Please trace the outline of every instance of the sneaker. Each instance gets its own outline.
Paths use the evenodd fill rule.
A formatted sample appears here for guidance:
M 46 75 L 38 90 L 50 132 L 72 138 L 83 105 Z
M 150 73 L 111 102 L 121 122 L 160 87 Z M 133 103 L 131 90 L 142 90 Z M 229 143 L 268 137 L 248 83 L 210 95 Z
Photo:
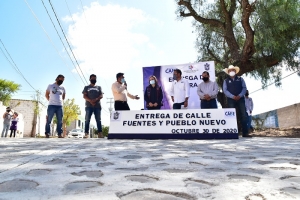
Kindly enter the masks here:
M 104 138 L 103 134 L 101 133 L 103 132 L 99 132 L 98 134 L 98 138 Z
M 89 134 L 86 133 L 84 137 L 82 138 L 89 138 Z

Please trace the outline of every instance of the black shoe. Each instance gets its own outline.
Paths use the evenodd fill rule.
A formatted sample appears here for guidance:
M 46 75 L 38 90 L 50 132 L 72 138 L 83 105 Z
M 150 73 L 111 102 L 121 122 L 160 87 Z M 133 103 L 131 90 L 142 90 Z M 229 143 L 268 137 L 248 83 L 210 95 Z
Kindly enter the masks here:
M 47 139 L 48 137 L 49 139 L 49 134 L 45 134 Z
M 252 137 L 251 135 L 245 135 L 243 137 L 253 138 Z
M 65 138 L 61 135 L 59 135 L 58 138 Z

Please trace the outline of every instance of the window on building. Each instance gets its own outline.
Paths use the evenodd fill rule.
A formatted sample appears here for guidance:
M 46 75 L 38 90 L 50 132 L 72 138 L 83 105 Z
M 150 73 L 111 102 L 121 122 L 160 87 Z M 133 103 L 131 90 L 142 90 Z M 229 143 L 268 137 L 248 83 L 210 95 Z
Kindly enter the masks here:
M 78 120 L 78 127 L 81 127 L 81 122 L 82 121 Z

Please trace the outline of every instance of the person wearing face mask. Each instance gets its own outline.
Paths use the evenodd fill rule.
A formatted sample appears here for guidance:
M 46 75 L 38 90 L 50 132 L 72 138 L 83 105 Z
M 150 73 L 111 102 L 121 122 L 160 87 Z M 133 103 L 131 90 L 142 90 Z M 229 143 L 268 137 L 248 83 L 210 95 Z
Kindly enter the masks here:
M 190 86 L 187 80 L 182 78 L 182 74 L 181 70 L 177 69 L 175 69 L 173 73 L 173 80 L 171 88 L 170 93 L 171 98 L 174 103 L 173 105 L 173 109 L 181 109 L 181 108 L 183 105 L 185 109 L 186 108 L 188 107 L 188 101 L 190 93 Z
M 59 138 L 63 138 L 62 134 L 63 130 L 62 130 L 63 110 L 63 101 L 65 98 L 66 91 L 64 87 L 60 85 L 64 82 L 64 76 L 60 74 L 61 75 L 58 75 L 55 81 L 55 83 L 51 84 L 48 85 L 45 96 L 48 101 L 49 101 L 47 111 L 47 118 L 46 122 L 45 131 L 46 138 L 49 138 L 50 134 L 50 127 L 52 119 L 55 113 L 57 120 L 57 133 Z
M 126 89 L 127 96 L 132 99 L 136 99 L 137 100 L 141 98 L 137 96 L 139 95 L 131 95 L 127 90 L 127 84 L 125 80 L 124 73 L 118 73 L 116 76 L 117 81 L 111 85 L 113 86 L 111 87 L 114 98 L 114 107 L 116 111 L 126 110 L 130 110 L 130 109 L 127 102 L 127 98 L 125 92 Z
M 197 92 L 198 95 L 201 101 L 201 105 L 200 103 L 201 109 L 216 109 L 217 107 L 217 103 L 216 99 L 218 92 L 218 86 L 216 82 L 210 81 L 210 79 L 209 72 L 205 71 L 202 74 L 202 78 L 203 82 L 202 82 L 198 85 Z
M 246 111 L 248 115 L 248 129 L 250 132 L 250 129 L 253 130 L 253 128 L 251 124 L 252 122 L 252 117 L 253 105 L 253 101 L 251 97 L 249 97 L 249 91 L 247 90 L 246 89 L 245 100 Z
M 162 104 L 163 95 L 161 87 L 158 84 L 157 78 L 154 76 L 150 76 L 149 81 L 149 85 L 146 87 L 144 97 L 145 103 L 146 101 L 146 106 L 148 110 L 158 110 L 161 108 Z
M 84 139 L 89 137 L 89 131 L 90 121 L 92 114 L 94 114 L 96 123 L 97 124 L 98 134 L 98 138 L 103 138 L 102 130 L 101 117 L 101 106 L 100 101 L 103 97 L 103 94 L 101 86 L 96 85 L 97 79 L 96 75 L 92 74 L 91 76 L 90 74 L 90 85 L 84 87 L 83 93 L 83 97 L 86 101 L 86 105 L 85 109 L 86 113 L 85 118 L 85 135 Z
M 223 91 L 227 98 L 228 107 L 230 108 L 234 108 L 240 112 L 241 116 L 243 137 L 251 137 L 248 133 L 248 117 L 246 112 L 245 101 L 244 95 L 245 95 L 247 88 L 246 89 L 246 84 L 243 78 L 236 75 L 240 70 L 240 68 L 236 66 L 231 65 L 223 71 L 229 75 L 229 77 L 224 80 L 223 85 Z
M 6 111 L 3 115 L 3 128 L 1 138 L 6 138 L 7 136 L 8 130 L 10 129 L 11 119 L 12 121 L 13 112 L 12 112 L 10 107 L 8 107 L 7 106 Z

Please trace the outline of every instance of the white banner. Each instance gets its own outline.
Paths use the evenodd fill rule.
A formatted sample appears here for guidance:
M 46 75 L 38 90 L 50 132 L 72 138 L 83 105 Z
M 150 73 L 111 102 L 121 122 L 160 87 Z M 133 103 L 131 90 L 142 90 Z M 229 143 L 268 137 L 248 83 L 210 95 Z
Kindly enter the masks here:
M 185 110 L 187 109 L 179 110 L 158 110 L 124 111 L 115 111 L 112 113 L 109 131 L 109 134 L 180 134 L 237 134 L 238 132 L 236 120 L 236 113 L 235 109 L 229 108 L 227 109 L 203 109 Z
M 202 82 L 202 73 L 205 71 L 209 72 L 210 78 L 211 81 L 215 81 L 215 68 L 214 61 L 208 61 L 206 62 L 193 63 L 178 65 L 169 65 L 150 67 L 143 67 L 143 74 L 144 80 L 143 84 L 145 89 L 149 84 L 149 77 L 154 74 L 158 79 L 159 84 L 162 88 L 164 97 L 163 99 L 164 105 L 161 109 L 172 109 L 173 102 L 172 102 L 170 94 L 170 90 L 172 85 L 173 79 L 173 73 L 174 69 L 180 69 L 182 72 L 182 78 L 187 79 L 190 85 L 190 95 L 188 103 L 188 109 L 200 109 L 200 101 L 199 97 L 197 93 L 197 89 L 198 85 Z

